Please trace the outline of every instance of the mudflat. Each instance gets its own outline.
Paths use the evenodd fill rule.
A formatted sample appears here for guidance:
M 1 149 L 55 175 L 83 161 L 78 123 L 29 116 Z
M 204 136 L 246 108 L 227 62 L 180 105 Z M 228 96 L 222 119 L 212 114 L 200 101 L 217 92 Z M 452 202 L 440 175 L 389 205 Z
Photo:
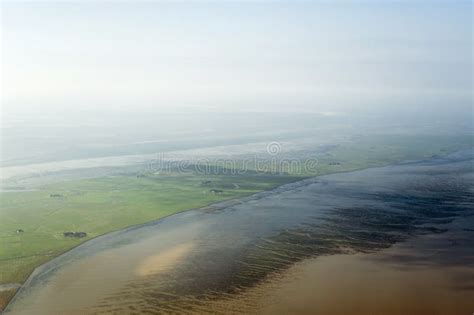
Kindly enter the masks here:
M 197 312 L 213 310 L 217 313 L 286 313 L 311 313 L 319 310 L 329 314 L 381 312 L 385 314 L 427 313 L 458 314 L 470 309 L 473 289 L 473 181 L 472 155 L 470 151 L 449 157 L 324 176 L 282 186 L 274 190 L 260 193 L 223 208 L 188 211 L 157 221 L 105 235 L 89 241 L 37 268 L 7 307 L 6 314 L 51 314 L 55 313 L 82 314 Z

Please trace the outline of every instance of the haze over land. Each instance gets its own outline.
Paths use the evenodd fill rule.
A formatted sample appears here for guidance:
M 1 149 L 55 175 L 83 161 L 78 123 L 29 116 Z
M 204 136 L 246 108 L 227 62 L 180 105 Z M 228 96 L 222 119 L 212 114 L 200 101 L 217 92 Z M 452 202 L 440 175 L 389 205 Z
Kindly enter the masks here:
M 226 313 L 346 313 L 421 314 L 458 314 L 474 307 L 468 298 L 472 292 L 473 174 L 473 73 L 472 5 L 471 1 L 297 2 L 85 2 L 1 2 L 1 27 L 0 268 L 0 311 L 13 314 L 51 313 L 108 314 L 120 309 L 124 314 L 175 310 Z M 376 294 L 368 285 L 386 288 L 379 304 L 372 303 Z M 420 300 L 407 298 L 406 287 L 424 291 Z M 58 291 L 66 298 L 57 302 Z M 335 284 L 325 291 L 324 284 Z M 347 292 L 358 291 L 357 298 Z
M 393 132 L 401 132 L 407 124 L 423 133 L 472 132 L 472 6 L 470 2 L 432 2 L 428 1 L 377 3 L 324 2 L 306 3 L 116 3 L 112 2 L 24 3 L 2 1 L 2 166 L 92 157 L 147 153 L 228 144 L 278 140 L 280 135 L 317 129 L 334 122 L 339 126 L 352 126 L 345 133 L 362 132 L 389 124 Z
M 272 140 L 282 134 L 319 128 L 331 122 L 354 127 L 347 134 L 390 125 L 397 133 L 406 126 L 417 127 L 419 132 L 472 132 L 472 6 L 470 2 L 431 1 L 376 3 L 326 2 L 304 3 L 172 3 L 161 2 L 122 3 L 106 2 L 25 3 L 2 1 L 2 162 L 3 166 L 89 157 L 135 154 L 218 145 Z

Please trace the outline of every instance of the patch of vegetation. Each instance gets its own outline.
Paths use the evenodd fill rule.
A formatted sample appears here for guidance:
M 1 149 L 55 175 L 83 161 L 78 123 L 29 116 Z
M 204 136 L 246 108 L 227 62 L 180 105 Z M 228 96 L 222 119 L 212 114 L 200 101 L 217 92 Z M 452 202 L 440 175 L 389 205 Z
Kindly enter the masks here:
M 18 289 L 14 289 L 10 290 L 0 291 L 0 311 L 4 308 L 13 297 L 15 294 L 17 290 Z
M 362 137 L 331 146 L 323 152 L 317 151 L 291 152 L 285 157 L 303 164 L 307 158 L 317 160 L 317 166 L 309 170 L 303 168 L 282 170 L 272 166 L 272 160 L 264 161 L 260 166 L 236 160 L 232 166 L 247 171 L 234 173 L 223 165 L 213 165 L 208 173 L 198 172 L 203 169 L 198 165 L 190 165 L 185 172 L 166 172 L 156 173 L 134 170 L 111 176 L 104 176 L 96 178 L 64 181 L 42 185 L 30 191 L 0 193 L 1 210 L 0 231 L 0 284 L 23 282 L 34 268 L 89 239 L 105 233 L 158 219 L 185 210 L 202 207 L 212 203 L 249 195 L 308 177 L 385 165 L 400 161 L 429 158 L 448 154 L 454 151 L 472 146 L 472 136 L 420 136 L 386 135 Z M 15 290 L 0 292 L 0 306 L 10 299 Z M 65 237 L 64 232 L 80 231 L 85 233 L 84 237 Z M 262 164 L 268 172 L 260 172 Z
M 240 174 L 244 168 L 246 174 L 274 174 L 309 177 L 356 170 L 367 168 L 387 165 L 402 161 L 425 159 L 440 157 L 459 150 L 472 147 L 473 142 L 472 135 L 406 135 L 402 134 L 392 135 L 383 135 L 366 135 L 343 140 L 333 145 L 322 145 L 316 146 L 312 149 L 295 149 L 289 152 L 283 151 L 275 155 L 265 154 L 244 157 L 239 160 L 226 160 L 214 161 L 210 158 L 206 163 L 188 165 L 186 169 L 192 172 L 218 174 Z
M 112 231 L 158 219 L 177 212 L 200 207 L 216 202 L 245 196 L 302 178 L 297 177 L 270 175 L 202 175 L 191 173 L 180 174 L 172 173 L 156 175 L 143 173 L 138 177 L 134 174 L 70 181 L 43 186 L 34 191 L 16 192 L 1 192 L 2 218 L 0 225 L 0 283 L 22 283 L 35 267 L 91 238 Z M 68 231 L 82 231 L 87 234 L 82 237 L 64 237 Z M 61 198 L 51 198 L 50 195 L 61 195 Z M 25 232 L 16 233 L 20 229 Z

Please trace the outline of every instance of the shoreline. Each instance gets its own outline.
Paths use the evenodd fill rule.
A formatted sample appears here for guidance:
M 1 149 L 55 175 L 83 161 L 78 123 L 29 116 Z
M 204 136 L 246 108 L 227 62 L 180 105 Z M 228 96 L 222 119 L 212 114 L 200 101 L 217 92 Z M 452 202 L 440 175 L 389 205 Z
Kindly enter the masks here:
M 28 283 L 33 276 L 55 260 L 56 259 L 80 247 L 89 245 L 91 242 L 100 241 L 101 238 L 113 236 L 115 234 L 125 233 L 128 231 L 144 227 L 158 224 L 164 220 L 174 216 L 196 211 L 209 212 L 219 211 L 245 202 L 259 199 L 279 192 L 288 190 L 289 188 L 282 188 L 288 185 L 300 184 L 296 187 L 304 186 L 303 182 L 317 178 L 321 176 L 316 177 L 310 177 L 281 185 L 268 190 L 263 190 L 244 197 L 238 197 L 216 202 L 197 208 L 193 208 L 173 213 L 157 219 L 138 224 L 128 226 L 124 228 L 107 232 L 96 236 L 74 246 L 36 267 L 34 269 L 28 276 L 26 280 L 18 286 L 16 292 L 0 312 L 0 314 L 3 314 L 21 291 L 24 285 Z M 10 283 L 0 284 L 1 285 L 11 285 Z M 320 175 L 323 176 L 330 174 Z
M 264 190 L 247 196 L 234 198 L 216 202 L 197 208 L 188 209 L 167 215 L 163 217 L 150 221 L 126 227 L 118 230 L 110 231 L 87 240 L 63 252 L 44 263 L 36 267 L 16 291 L 12 298 L 8 302 L 1 313 L 7 310 L 9 306 L 16 298 L 23 288 L 32 278 L 37 273 L 42 271 L 50 265 L 54 264 L 55 260 L 77 248 L 86 247 L 91 243 L 100 241 L 103 237 L 112 237 L 115 235 L 143 227 L 155 225 L 170 217 L 195 211 L 208 212 L 220 211 L 245 202 L 256 200 L 269 196 L 293 189 L 306 186 L 311 184 L 323 177 L 333 175 L 354 172 L 370 169 L 382 168 L 396 165 L 424 163 L 435 160 L 444 160 L 454 154 L 472 150 L 468 149 L 459 151 L 432 159 L 427 159 L 407 161 L 402 161 L 385 165 L 375 166 L 352 170 L 345 171 L 305 178 L 278 186 L 268 190 Z M 473 159 L 471 157 L 467 159 Z

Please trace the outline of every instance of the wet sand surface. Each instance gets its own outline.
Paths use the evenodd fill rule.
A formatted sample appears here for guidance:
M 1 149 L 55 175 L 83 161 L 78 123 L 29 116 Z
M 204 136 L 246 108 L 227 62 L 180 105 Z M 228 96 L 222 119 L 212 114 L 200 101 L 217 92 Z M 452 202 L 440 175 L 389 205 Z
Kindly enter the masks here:
M 213 210 L 194 210 L 172 216 L 159 221 L 108 234 L 90 241 L 36 269 L 6 309 L 6 314 L 141 314 L 172 313 L 293 313 L 312 314 L 318 311 L 325 314 L 461 314 L 473 312 L 471 298 L 474 294 L 473 151 L 466 151 L 443 159 L 409 163 L 348 173 L 325 176 L 291 184 L 235 202 L 215 206 Z
M 473 247 L 458 248 L 445 251 L 440 249 L 438 237 L 423 237 L 371 254 L 330 255 L 302 261 L 283 272 L 268 278 L 253 288 L 237 296 L 202 304 L 201 307 L 216 313 L 239 313 L 243 310 L 251 314 L 369 314 L 402 315 L 410 314 L 425 315 L 472 314 L 474 310 L 474 272 Z M 427 258 L 447 259 L 455 251 L 471 251 L 471 255 L 467 259 L 465 264 L 441 264 Z M 420 259 L 420 254 L 428 256 Z

